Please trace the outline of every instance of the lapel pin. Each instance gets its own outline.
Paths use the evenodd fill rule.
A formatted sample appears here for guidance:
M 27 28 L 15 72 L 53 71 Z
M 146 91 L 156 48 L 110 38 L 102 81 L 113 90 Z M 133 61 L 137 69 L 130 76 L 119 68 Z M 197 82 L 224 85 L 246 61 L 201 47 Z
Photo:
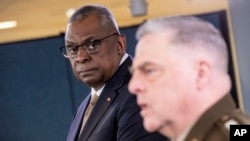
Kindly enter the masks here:
M 111 98 L 109 97 L 106 99 L 109 103 L 111 100 Z

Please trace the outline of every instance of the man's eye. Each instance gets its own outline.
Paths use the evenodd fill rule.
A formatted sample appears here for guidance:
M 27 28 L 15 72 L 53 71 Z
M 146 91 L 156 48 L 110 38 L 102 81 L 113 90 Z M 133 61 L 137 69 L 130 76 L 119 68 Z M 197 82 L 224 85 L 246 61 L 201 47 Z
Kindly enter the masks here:
M 154 73 L 157 72 L 157 69 L 151 68 L 144 68 L 143 72 L 145 73 L 143 74 L 149 75 Z
M 156 67 L 146 67 L 142 69 L 141 68 L 141 72 L 145 75 L 144 76 L 150 79 L 154 79 L 158 77 L 159 77 L 161 71 L 160 68 Z
M 89 50 L 93 50 L 97 48 L 100 43 L 99 41 L 92 41 L 88 43 L 87 47 Z
M 67 51 L 70 53 L 74 53 L 78 51 L 78 47 L 73 45 L 69 45 L 71 46 L 67 46 Z

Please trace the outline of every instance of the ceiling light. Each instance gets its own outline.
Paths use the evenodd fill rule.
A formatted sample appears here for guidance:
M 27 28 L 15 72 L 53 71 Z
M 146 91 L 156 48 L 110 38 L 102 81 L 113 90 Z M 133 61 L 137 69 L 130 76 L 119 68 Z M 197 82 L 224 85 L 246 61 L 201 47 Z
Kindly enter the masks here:
M 0 22 L 0 29 L 4 29 L 16 27 L 17 26 L 17 22 L 15 21 L 7 21 L 3 22 Z
M 130 0 L 130 8 L 129 6 L 132 16 L 142 16 L 147 14 L 147 2 L 144 0 Z
M 69 18 L 72 16 L 70 15 L 74 15 L 72 14 L 77 10 L 75 8 L 71 8 L 67 10 L 66 12 L 66 16 Z

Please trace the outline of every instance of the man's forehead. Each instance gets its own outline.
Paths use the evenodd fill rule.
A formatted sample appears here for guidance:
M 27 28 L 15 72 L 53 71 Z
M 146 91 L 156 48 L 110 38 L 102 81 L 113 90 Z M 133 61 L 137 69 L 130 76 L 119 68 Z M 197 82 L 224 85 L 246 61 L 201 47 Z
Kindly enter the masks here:
M 133 67 L 137 68 L 143 66 L 147 66 L 151 65 L 149 66 L 158 65 L 164 65 L 165 63 L 164 61 L 166 60 L 166 56 L 163 56 L 163 54 L 159 54 L 148 51 L 146 52 L 148 53 L 137 53 L 134 58 L 133 65 Z
M 69 23 L 67 26 L 65 37 L 66 42 L 67 41 L 76 42 L 82 42 L 89 39 L 93 38 L 97 38 L 102 32 L 101 33 L 100 27 L 99 27 L 96 25 L 84 26 L 84 24 L 80 25 L 80 27 L 79 27 L 73 23 Z

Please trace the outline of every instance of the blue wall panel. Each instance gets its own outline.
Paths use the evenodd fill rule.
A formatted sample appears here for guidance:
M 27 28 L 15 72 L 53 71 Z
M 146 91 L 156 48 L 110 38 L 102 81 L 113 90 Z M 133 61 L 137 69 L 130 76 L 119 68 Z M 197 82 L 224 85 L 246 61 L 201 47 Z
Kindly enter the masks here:
M 70 99 L 67 72 L 65 61 L 61 56 L 58 46 L 62 44 L 63 40 L 59 37 L 49 38 L 44 39 L 5 44 L 0 46 L 0 123 L 0 141 L 56 141 L 65 140 L 72 113 L 72 107 Z

